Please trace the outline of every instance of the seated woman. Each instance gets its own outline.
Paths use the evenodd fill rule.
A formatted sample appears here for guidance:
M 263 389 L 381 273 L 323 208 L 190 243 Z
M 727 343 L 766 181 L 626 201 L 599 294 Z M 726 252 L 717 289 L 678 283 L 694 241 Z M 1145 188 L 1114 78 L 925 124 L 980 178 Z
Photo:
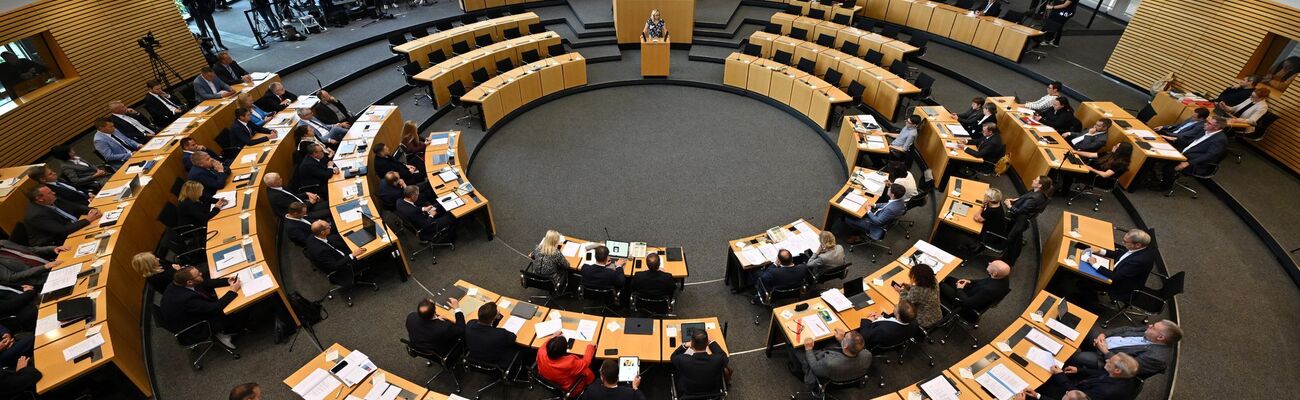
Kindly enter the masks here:
M 1097 158 L 1097 152 L 1103 148 L 1108 140 L 1108 132 L 1113 122 L 1108 118 L 1099 119 L 1087 132 L 1068 133 L 1063 136 L 1074 150 L 1076 154 L 1086 158 Z
M 889 282 L 898 291 L 900 301 L 906 300 L 916 307 L 917 320 L 921 327 L 932 327 L 942 319 L 942 312 L 936 276 L 931 266 L 919 263 L 910 268 L 909 276 L 910 283 Z
M 190 180 L 184 183 L 178 195 L 178 207 L 177 226 L 206 226 L 207 222 L 217 214 L 227 203 L 225 199 L 214 200 L 210 198 L 204 198 L 203 194 L 204 188 L 202 184 L 196 181 Z
M 548 337 L 543 345 L 539 347 L 536 358 L 536 363 L 539 374 L 548 381 L 567 391 L 577 383 L 578 387 L 573 394 L 577 396 L 589 385 L 595 380 L 595 375 L 590 365 L 594 359 L 596 347 L 592 344 L 588 344 L 581 355 L 571 354 L 567 351 L 568 343 L 561 332 L 556 332 Z
M 815 251 L 809 250 L 795 257 L 795 264 L 806 264 L 810 271 L 815 273 L 820 268 L 826 268 L 837 267 L 845 264 L 845 254 L 843 246 L 837 244 L 835 236 L 829 230 L 824 230 L 819 235 L 819 248 Z
M 422 138 L 419 132 L 418 125 L 414 122 L 409 120 L 404 123 L 403 128 L 402 139 L 400 145 L 403 150 L 407 153 L 408 159 L 412 156 L 419 160 L 423 160 L 426 149 L 430 142 L 426 138 Z
M 988 233 L 992 233 L 1004 237 L 1007 233 L 1007 216 L 1006 209 L 1003 205 L 1003 194 L 998 188 L 990 188 L 985 191 L 981 212 L 972 216 L 975 221 L 982 224 L 981 232 L 975 237 L 966 236 L 958 247 L 963 252 L 970 254 L 975 254 L 979 252 Z
M 1079 122 L 1074 115 L 1075 111 L 1070 104 L 1069 99 L 1064 96 L 1057 96 L 1053 102 L 1052 107 L 1041 113 L 1035 113 L 1034 119 L 1040 123 L 1051 127 L 1058 132 L 1071 132 Z
M 236 97 L 239 107 L 249 109 L 251 116 L 251 124 L 258 127 L 262 127 L 269 116 L 274 115 L 265 111 L 256 106 L 251 96 L 246 91 L 245 93 L 241 93 Z
M 554 230 L 548 230 L 541 241 L 535 248 L 530 256 L 533 260 L 529 267 L 529 272 L 549 276 L 557 283 L 562 284 L 571 269 L 571 265 L 561 251 L 560 234 Z
M 161 295 L 168 285 L 172 283 L 175 272 L 183 268 L 184 266 L 170 261 L 164 260 L 149 252 L 142 252 L 135 255 L 132 260 L 132 267 L 145 278 L 150 287 L 154 289 Z

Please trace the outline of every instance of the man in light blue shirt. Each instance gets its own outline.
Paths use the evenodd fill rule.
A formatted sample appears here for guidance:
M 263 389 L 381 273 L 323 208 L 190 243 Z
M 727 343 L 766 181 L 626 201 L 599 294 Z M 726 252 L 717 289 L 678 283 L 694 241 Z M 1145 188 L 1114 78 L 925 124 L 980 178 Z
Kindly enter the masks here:
M 115 170 L 121 167 L 141 145 L 118 131 L 110 120 L 106 118 L 101 118 L 95 122 L 96 133 L 93 139 L 94 146 L 107 164 Z
M 1172 353 L 1172 346 L 1182 338 L 1182 329 L 1175 323 L 1168 320 L 1161 320 L 1144 327 L 1140 326 L 1115 328 L 1103 333 L 1099 333 L 1091 340 L 1085 341 L 1079 352 L 1070 357 L 1065 364 L 1079 368 L 1080 376 L 1087 376 L 1101 373 L 1105 360 L 1116 353 L 1125 353 L 1135 358 L 1139 364 L 1137 375 L 1144 378 L 1165 371 Z
M 916 115 L 911 115 L 906 119 L 904 127 L 897 133 L 885 133 L 892 138 L 889 146 L 890 160 L 900 160 L 904 162 L 906 166 L 910 168 L 912 161 L 911 151 L 917 137 L 919 125 L 922 121 L 921 117 Z

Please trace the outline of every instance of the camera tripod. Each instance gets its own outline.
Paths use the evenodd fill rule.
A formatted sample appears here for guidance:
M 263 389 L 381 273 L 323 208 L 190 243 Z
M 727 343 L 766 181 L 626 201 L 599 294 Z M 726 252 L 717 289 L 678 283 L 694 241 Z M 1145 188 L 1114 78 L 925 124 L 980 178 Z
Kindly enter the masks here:
M 166 87 L 172 86 L 166 72 L 170 72 L 179 82 L 183 81 L 182 76 L 168 63 L 159 55 L 153 47 L 144 47 L 143 49 L 146 53 L 149 59 L 150 67 L 154 78 Z

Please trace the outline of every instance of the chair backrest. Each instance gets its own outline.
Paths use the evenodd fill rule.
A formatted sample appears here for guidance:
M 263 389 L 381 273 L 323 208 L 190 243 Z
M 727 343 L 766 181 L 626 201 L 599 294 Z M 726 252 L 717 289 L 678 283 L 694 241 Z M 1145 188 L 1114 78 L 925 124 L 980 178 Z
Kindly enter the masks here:
M 231 144 L 229 139 L 230 133 L 229 128 L 223 128 L 215 138 L 214 141 L 220 146 L 224 149 L 229 148 Z M 234 155 L 227 155 L 232 157 Z
M 856 100 L 861 101 L 861 99 L 865 90 L 865 86 L 858 82 L 857 80 L 851 81 L 848 87 L 848 92 L 849 96 Z
M 439 63 L 443 62 L 447 60 L 447 56 L 442 49 L 436 49 L 428 54 L 428 60 L 431 65 L 435 65 Z
M 824 19 L 825 15 L 824 10 L 814 8 L 810 8 L 807 15 L 809 18 L 818 19 Z
M 637 310 L 646 311 L 657 314 L 667 314 L 671 312 L 674 301 L 673 296 L 662 297 L 654 296 L 648 296 L 642 293 L 634 292 L 631 295 L 632 305 L 633 309 Z
M 839 266 L 825 267 L 822 268 L 815 274 L 814 283 L 822 283 L 836 279 L 846 279 L 848 268 L 853 264 L 850 262 Z
M 164 202 L 157 219 L 161 223 L 166 227 L 175 227 L 178 216 L 178 207 L 174 204 L 170 202 Z
M 905 203 L 907 211 L 915 208 L 924 206 L 927 202 L 927 197 L 929 196 L 929 192 L 924 193 L 919 193 L 906 201 Z
M 743 50 L 743 54 L 757 57 L 761 57 L 762 51 L 761 46 L 751 43 L 745 43 Z
M 617 291 L 613 288 L 594 287 L 586 285 L 579 285 L 579 293 L 581 298 L 588 300 L 607 301 L 611 303 L 617 299 Z
M 806 40 L 808 36 L 808 31 L 804 29 L 796 27 L 792 27 L 789 35 L 788 36 L 802 40 Z
M 496 62 L 496 66 L 498 73 L 502 73 L 514 69 L 513 61 L 507 57 Z
M 1279 117 L 1270 111 L 1268 111 L 1257 120 L 1255 128 L 1254 135 L 1246 138 L 1249 140 L 1254 141 L 1262 140 L 1267 133 L 1269 128 Z
M 522 63 L 531 63 L 536 62 L 540 60 L 540 56 L 537 50 L 531 49 L 525 51 L 521 53 L 521 59 Z
M 771 22 L 766 22 L 765 26 L 763 30 L 764 32 L 774 34 L 781 34 L 781 27 L 779 24 Z
M 921 89 L 921 97 L 928 97 L 931 93 L 932 87 L 935 81 L 933 77 L 923 72 L 918 74 L 914 83 L 917 87 Z
M 958 0 L 954 5 L 959 8 L 966 9 L 970 9 L 974 4 L 974 0 Z
M 444 22 L 439 22 L 434 25 L 435 28 L 440 31 L 446 31 L 454 29 L 453 23 L 450 21 L 442 21 Z
M 533 381 L 552 393 L 558 395 L 564 395 L 568 393 L 558 384 L 544 377 L 539 370 L 537 364 L 534 364 L 529 370 L 530 377 Z M 578 383 L 582 383 L 582 379 L 577 379 Z
M 883 53 L 875 50 L 868 50 L 864 58 L 865 61 L 874 65 L 881 66 L 883 59 Z
M 1025 13 L 1019 11 L 1011 10 L 1007 10 L 1002 17 L 1004 20 L 1018 24 L 1025 20 Z
M 9 240 L 16 243 L 24 245 L 30 245 L 29 236 L 26 228 L 23 222 L 17 222 L 14 227 L 13 231 L 10 235 Z
M 802 15 L 802 6 L 795 4 L 787 4 L 785 7 L 784 12 L 788 14 L 797 15 Z
M 847 14 L 837 14 L 832 17 L 832 22 L 842 25 L 850 25 L 851 17 Z
M 554 291 L 557 286 L 557 282 L 549 275 L 538 274 L 529 270 L 528 266 L 526 266 L 520 270 L 521 283 L 521 287 L 526 288 L 533 288 L 544 289 L 548 291 Z
M 547 50 L 548 56 L 552 57 L 560 55 L 565 54 L 563 44 L 556 44 L 548 47 Z
M 408 77 L 412 77 L 418 74 L 423 70 L 419 64 L 415 62 L 409 62 L 403 66 L 403 71 L 404 75 Z
M 907 75 L 908 71 L 906 62 L 902 60 L 895 60 L 890 66 L 888 70 L 892 73 L 900 77 L 904 77 Z
M 833 47 L 834 42 L 835 38 L 833 35 L 822 34 L 817 37 L 816 44 L 826 47 Z
M 452 52 L 455 54 L 463 54 L 469 52 L 470 48 L 468 42 L 464 41 L 458 41 L 452 43 Z
M 486 47 L 494 43 L 490 34 L 484 34 L 475 37 L 475 42 L 478 47 Z
M 917 48 L 922 50 L 926 48 L 928 44 L 928 38 L 922 34 L 916 33 L 906 42 L 910 45 Z
M 398 46 L 403 44 L 408 41 L 404 33 L 398 32 L 396 33 L 392 33 L 387 36 L 388 42 L 391 46 Z
M 528 30 L 529 34 L 533 34 L 542 33 L 546 31 L 545 27 L 539 23 L 537 23 L 528 25 Z
M 881 35 L 887 37 L 891 38 L 896 39 L 901 30 L 898 26 L 888 25 L 882 29 Z
M 466 14 L 462 14 L 459 20 L 463 25 L 467 25 L 472 24 L 478 22 L 477 16 L 467 13 Z
M 459 102 L 460 97 L 467 93 L 463 83 L 459 80 L 455 80 L 455 81 L 448 85 L 448 90 L 451 97 L 454 102 Z
M 789 287 L 781 288 L 774 288 L 769 290 L 766 294 L 767 305 L 774 307 L 778 305 L 778 300 L 782 300 L 799 299 L 804 291 L 806 290 L 806 286 L 803 283 L 803 278 L 798 283 Z
M 503 31 L 503 36 L 507 39 L 512 39 L 517 38 L 522 36 L 520 30 L 517 28 L 509 28 Z
M 816 60 L 809 58 L 805 58 L 798 61 L 797 68 L 799 70 L 810 74 L 814 73 L 816 66 Z
M 840 49 L 843 52 L 850 55 L 857 56 L 860 50 L 860 45 L 857 43 L 845 41 Z
M 1160 289 L 1156 291 L 1155 295 L 1167 301 L 1171 301 L 1176 295 L 1183 293 L 1185 280 L 1185 271 L 1180 271 L 1162 280 L 1162 285 Z
M 484 68 L 478 68 L 471 73 L 471 79 L 477 83 L 481 83 L 485 82 L 490 79 L 487 70 Z
M 776 50 L 773 56 L 773 60 L 781 64 L 786 65 L 790 65 L 792 56 L 793 54 L 779 50 Z
M 824 76 L 824 80 L 828 83 L 835 87 L 839 87 L 843 77 L 842 73 L 841 73 L 833 68 L 828 68 Z
M 501 18 L 505 16 L 505 11 L 500 9 L 494 9 L 488 11 L 486 15 L 489 19 Z
M 426 27 L 417 27 L 412 29 L 411 29 L 410 33 L 412 37 L 417 39 L 430 35 Z
M 875 25 L 875 21 L 870 19 L 864 18 L 860 18 L 852 24 L 854 27 L 869 32 L 874 30 Z

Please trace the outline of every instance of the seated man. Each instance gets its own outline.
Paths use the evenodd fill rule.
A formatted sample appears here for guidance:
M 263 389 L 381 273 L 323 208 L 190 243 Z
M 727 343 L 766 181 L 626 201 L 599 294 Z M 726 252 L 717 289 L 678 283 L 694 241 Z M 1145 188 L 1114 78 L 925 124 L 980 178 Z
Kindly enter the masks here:
M 1139 367 L 1137 361 L 1132 357 L 1123 353 L 1116 353 L 1108 358 L 1104 365 L 1104 374 L 1088 376 L 1079 373 L 1076 368 L 1068 366 L 1064 369 L 1052 366 L 1052 375 L 1037 391 L 1027 390 L 1028 397 L 1039 398 L 1039 393 L 1047 398 L 1066 398 L 1070 392 L 1077 391 L 1084 395 L 1086 399 L 1132 399 L 1137 396 L 1141 383 L 1136 377 L 1136 372 Z M 1069 394 L 1074 398 L 1081 398 L 1076 394 Z M 1078 375 L 1073 378 L 1067 375 Z
M 404 190 L 407 186 L 405 182 L 396 171 L 388 171 L 384 176 L 383 180 L 379 185 L 378 194 L 381 204 L 395 206 L 401 200 L 404 194 Z
M 676 281 L 671 274 L 660 270 L 661 259 L 657 253 L 651 253 L 646 256 L 645 262 L 647 269 L 644 271 L 636 272 L 631 279 L 631 292 L 648 298 L 669 298 L 673 296 L 677 287 Z
M 95 148 L 104 159 L 105 163 L 114 170 L 120 169 L 125 162 L 142 146 L 137 142 L 129 138 L 116 129 L 114 124 L 110 120 L 101 118 L 95 122 L 95 133 L 93 141 Z
M 870 350 L 897 346 L 918 335 L 920 327 L 914 323 L 916 316 L 916 309 L 908 300 L 900 300 L 893 315 L 887 314 L 883 315 L 872 313 L 866 318 L 861 320 L 860 326 L 857 330 L 864 340 L 864 348 Z
M 327 274 L 338 272 L 330 281 L 334 284 L 349 288 L 355 284 L 354 280 L 355 274 L 354 266 L 356 259 L 366 251 L 359 247 L 349 253 L 344 251 L 348 248 L 338 235 L 331 235 L 333 230 L 331 224 L 325 221 L 316 221 L 312 223 L 312 237 L 306 241 L 305 252 L 307 257 L 316 268 Z
M 378 174 L 382 176 L 390 172 L 397 172 L 403 181 L 408 183 L 415 184 L 423 182 L 427 180 L 424 175 L 417 166 L 404 163 L 393 157 L 393 153 L 385 143 L 377 142 L 372 145 L 372 151 L 375 155 L 373 164 Z
M 275 172 L 269 172 L 263 176 L 263 184 L 267 189 L 271 207 L 278 216 L 288 213 L 291 204 L 295 202 L 302 203 L 306 208 L 308 218 L 312 220 L 332 220 L 332 215 L 326 202 L 321 201 L 320 196 L 312 192 L 294 193 L 285 188 L 282 176 Z
M 999 303 L 1010 291 L 1008 276 L 1011 268 L 1007 263 L 1001 260 L 993 260 L 988 263 L 986 270 L 989 276 L 988 278 L 974 280 L 958 279 L 950 276 L 944 279 L 940 286 L 941 300 L 951 307 L 956 306 L 950 302 L 955 299 L 960 301 L 963 318 L 972 321 L 977 319 L 977 313 L 983 313 L 995 304 Z
M 44 283 L 48 271 L 61 264 L 61 261 L 55 259 L 59 254 L 69 249 L 63 246 L 27 246 L 7 240 L 0 240 L 0 284 L 18 287 L 24 285 L 39 286 Z
M 320 142 L 329 144 L 332 147 L 337 147 L 337 143 L 344 138 L 351 125 L 347 122 L 342 122 L 335 124 L 326 124 L 315 118 L 314 113 L 310 108 L 302 108 L 297 111 L 300 121 L 299 123 L 311 127 L 314 134 Z
M 1199 107 L 1193 111 L 1193 115 L 1183 122 L 1173 125 L 1159 126 L 1155 128 L 1156 133 L 1169 142 L 1175 142 L 1179 140 L 1191 140 L 1201 136 L 1204 132 L 1205 124 L 1210 114 L 1210 110 L 1203 107 Z
M 1115 258 L 1111 268 L 1097 268 L 1098 273 L 1111 279 L 1111 283 L 1103 288 L 1112 300 L 1127 302 L 1131 297 L 1133 292 L 1144 288 L 1148 277 L 1154 265 L 1156 256 L 1155 251 L 1145 251 L 1151 241 L 1150 235 L 1141 229 L 1130 229 L 1122 238 L 1121 249 L 1115 250 L 1108 250 L 1097 247 L 1090 247 L 1094 255 L 1093 260 L 1088 260 L 1095 266 L 1097 262 L 1096 256 L 1101 256 Z
M 1069 143 L 1072 148 L 1081 155 L 1088 158 L 1097 158 L 1097 153 L 1106 145 L 1108 138 L 1108 132 L 1112 125 L 1112 120 L 1108 118 L 1100 118 L 1087 132 L 1065 133 L 1063 136 Z
M 182 151 L 182 162 L 186 172 L 193 168 L 193 164 L 192 157 L 195 152 L 203 152 L 224 165 L 228 166 L 229 162 L 223 159 L 221 156 L 202 145 L 192 138 L 186 137 L 181 139 L 180 144 Z
M 465 332 L 466 346 L 468 353 L 465 358 L 477 362 L 498 367 L 508 374 L 515 363 L 518 351 L 516 344 L 516 335 L 508 330 L 496 326 L 500 318 L 496 302 L 489 302 L 480 306 L 477 312 L 479 318 L 466 324 Z
M 1139 365 L 1136 376 L 1145 378 L 1165 371 L 1170 361 L 1173 351 L 1173 347 L 1182 337 L 1182 329 L 1174 322 L 1167 320 L 1161 320 L 1143 327 L 1139 326 L 1113 328 L 1103 333 L 1096 334 L 1092 340 L 1085 340 L 1081 349 L 1069 358 L 1065 365 L 1077 367 L 1081 375 L 1087 376 L 1101 374 L 1107 358 L 1115 353 L 1123 353 L 1135 358 Z
M 11 368 L 15 366 L 20 358 L 31 358 L 34 347 L 34 338 L 31 332 L 17 332 L 15 328 L 0 325 L 0 368 Z
M 886 233 L 886 229 L 905 214 L 907 210 L 906 202 L 902 200 L 906 195 L 906 188 L 898 184 L 890 184 L 887 191 L 889 200 L 883 204 L 877 203 L 871 206 L 869 210 L 863 218 L 853 218 L 849 216 L 844 216 L 844 223 L 863 231 L 873 240 L 879 241 L 883 239 Z M 855 241 L 851 239 L 850 242 L 860 242 L 860 240 Z
M 122 101 L 114 100 L 108 106 L 110 114 L 109 118 L 120 132 L 138 143 L 144 143 L 157 132 L 157 128 L 151 125 L 145 116 L 126 106 Z
M 160 303 L 160 318 L 170 332 L 177 333 L 201 321 L 208 321 L 217 340 L 226 348 L 235 349 L 230 335 L 225 332 L 231 325 L 223 309 L 237 298 L 242 285 L 237 278 L 219 279 L 208 282 L 196 268 L 188 266 L 175 272 L 173 276 L 173 284 L 167 287 Z M 228 286 L 232 289 L 219 298 L 212 288 Z
M 253 81 L 249 73 L 240 66 L 228 53 L 223 51 L 217 54 L 217 62 L 211 66 L 219 79 L 224 82 L 230 85 L 234 85 Z
M 273 114 L 283 110 L 295 101 L 297 96 L 287 90 L 281 82 L 272 82 L 267 91 L 262 97 L 255 101 L 256 106 L 269 113 Z
M 436 204 L 420 206 L 417 202 L 420 196 L 420 189 L 415 186 L 406 186 L 403 192 L 403 198 L 396 203 L 395 211 L 401 218 L 420 232 L 420 241 L 431 241 L 440 231 L 447 230 L 449 234 L 442 240 L 454 241 L 454 225 L 457 219 L 448 212 L 442 209 L 440 205 Z
M 295 201 L 290 203 L 284 216 L 283 229 L 292 242 L 301 247 L 306 247 L 308 241 L 313 235 L 311 230 L 312 224 L 318 221 L 322 221 L 329 222 L 329 219 L 315 218 L 309 214 L 306 204 Z M 331 232 L 326 240 L 332 243 L 341 243 L 342 239 L 337 232 Z
M 1063 83 L 1057 81 L 1053 81 L 1048 84 L 1046 89 L 1047 93 L 1042 97 L 1034 101 L 1026 103 L 1023 106 L 1037 112 L 1044 111 L 1052 106 L 1052 101 L 1056 98 L 1062 95 L 1062 91 L 1064 87 Z
M 309 153 L 301 161 L 296 171 L 296 177 L 299 183 L 299 188 L 309 188 L 322 192 L 328 189 L 328 182 L 334 175 L 340 173 L 339 169 L 329 160 L 325 158 L 323 147 L 319 145 L 313 144 L 310 148 Z
M 802 284 L 807 277 L 807 268 L 803 265 L 796 265 L 793 261 L 793 255 L 786 249 L 779 250 L 776 264 L 765 268 L 759 277 L 757 282 L 761 290 L 765 291 L 769 291 L 777 289 L 786 289 L 796 287 Z
M 198 182 L 203 185 L 203 199 L 210 199 L 217 192 L 226 186 L 230 174 L 225 168 L 225 166 L 213 159 L 205 153 L 196 153 L 191 156 L 191 161 L 194 166 L 189 171 L 187 179 Z
M 804 384 L 812 391 L 817 392 L 819 388 L 819 380 L 830 381 L 846 381 L 865 376 L 868 372 L 872 361 L 872 354 L 864 348 L 864 341 L 861 335 L 856 331 L 845 331 L 839 328 L 835 328 L 835 343 L 821 348 L 814 348 L 814 340 L 813 335 L 803 335 L 802 349 L 792 349 L 793 357 L 802 367 Z
M 175 99 L 165 91 L 165 87 L 161 82 L 152 79 L 146 82 L 147 91 L 143 101 L 143 107 L 146 111 L 154 120 L 157 127 L 165 127 L 181 116 L 187 109 L 181 102 Z
M 218 78 L 212 68 L 208 67 L 202 67 L 199 74 L 192 83 L 198 101 L 215 99 L 219 99 L 231 96 L 237 93 L 227 84 Z
M 645 395 L 639 388 L 642 376 L 638 375 L 632 381 L 630 386 L 619 385 L 619 359 L 605 359 L 599 368 L 600 380 L 589 385 L 584 392 L 582 399 L 587 400 L 645 400 Z
M 538 371 L 542 377 L 561 388 L 566 390 L 577 385 L 578 389 L 574 391 L 575 395 L 580 393 L 596 379 L 590 365 L 595 358 L 596 348 L 594 344 L 587 344 L 583 354 L 569 354 L 568 349 L 568 343 L 561 332 L 558 331 L 548 337 L 543 345 L 539 347 L 536 357 L 536 364 Z
M 1172 189 L 1177 173 L 1185 173 L 1197 175 L 1208 175 L 1213 169 L 1213 165 L 1221 161 L 1226 151 L 1227 141 L 1224 135 L 1220 134 L 1227 126 L 1227 119 L 1219 116 L 1212 116 L 1207 119 L 1204 125 L 1204 133 L 1196 137 L 1184 137 L 1171 144 L 1180 150 L 1187 160 L 1176 164 L 1171 162 L 1162 163 L 1162 174 L 1161 180 L 1154 184 L 1154 188 L 1161 191 L 1166 191 Z
M 30 357 L 21 356 L 16 360 L 14 368 L 0 368 L 0 392 L 9 393 L 35 392 L 36 388 L 36 383 L 42 378 L 42 374 L 36 369 Z
M 711 340 L 706 332 L 702 330 L 695 330 L 690 336 L 689 343 L 685 342 L 673 352 L 670 358 L 671 363 L 677 374 L 676 387 L 679 395 L 715 393 L 722 389 L 724 380 L 731 375 L 728 366 L 728 355 L 717 342 Z
M 62 244 L 70 234 L 98 221 L 102 214 L 98 209 L 91 208 L 84 215 L 78 216 L 56 205 L 57 197 L 52 190 L 44 186 L 39 186 L 28 192 L 31 202 L 27 208 L 23 219 L 23 223 L 27 231 L 29 244 L 33 246 L 57 246 Z
M 417 310 L 408 314 L 405 324 L 411 348 L 424 353 L 433 353 L 446 356 L 456 356 L 448 354 L 456 342 L 464 337 L 466 325 L 466 320 L 457 299 L 449 299 L 449 303 L 454 311 L 454 321 L 439 316 L 436 312 L 436 305 L 433 299 L 425 298 L 417 305 Z
M 317 94 L 319 101 L 313 108 L 313 110 L 318 119 L 327 124 L 336 124 L 342 122 L 353 122 L 355 118 L 348 110 L 344 104 L 325 90 L 320 90 Z
M 62 208 L 75 214 L 80 214 L 88 211 L 88 206 L 91 199 L 91 195 L 69 184 L 60 181 L 58 177 L 58 172 L 47 166 L 36 166 L 29 169 L 27 174 L 29 179 L 38 182 L 54 191 L 58 199 L 57 203 Z
M 1005 154 L 1005 146 L 1002 141 L 1000 134 L 995 122 L 987 122 L 981 126 L 981 136 L 973 136 L 965 143 L 977 145 L 976 149 L 965 148 L 964 152 L 972 156 L 977 157 L 983 160 L 985 164 L 976 168 L 990 172 L 992 169 Z
M 610 259 L 609 254 L 609 249 L 602 245 L 594 248 L 595 264 L 585 264 L 579 269 L 582 276 L 582 285 L 593 288 L 612 289 L 619 290 L 624 286 L 625 278 L 623 271 L 623 267 L 626 261 L 621 259 L 616 262 Z
M 229 130 L 228 140 L 231 147 L 241 149 L 246 146 L 264 143 L 272 139 L 277 138 L 275 132 L 271 129 L 256 125 L 252 123 L 252 114 L 250 110 L 246 108 L 237 108 L 235 111 L 235 120 L 232 124 Z M 258 134 L 264 134 L 268 136 L 254 138 Z

